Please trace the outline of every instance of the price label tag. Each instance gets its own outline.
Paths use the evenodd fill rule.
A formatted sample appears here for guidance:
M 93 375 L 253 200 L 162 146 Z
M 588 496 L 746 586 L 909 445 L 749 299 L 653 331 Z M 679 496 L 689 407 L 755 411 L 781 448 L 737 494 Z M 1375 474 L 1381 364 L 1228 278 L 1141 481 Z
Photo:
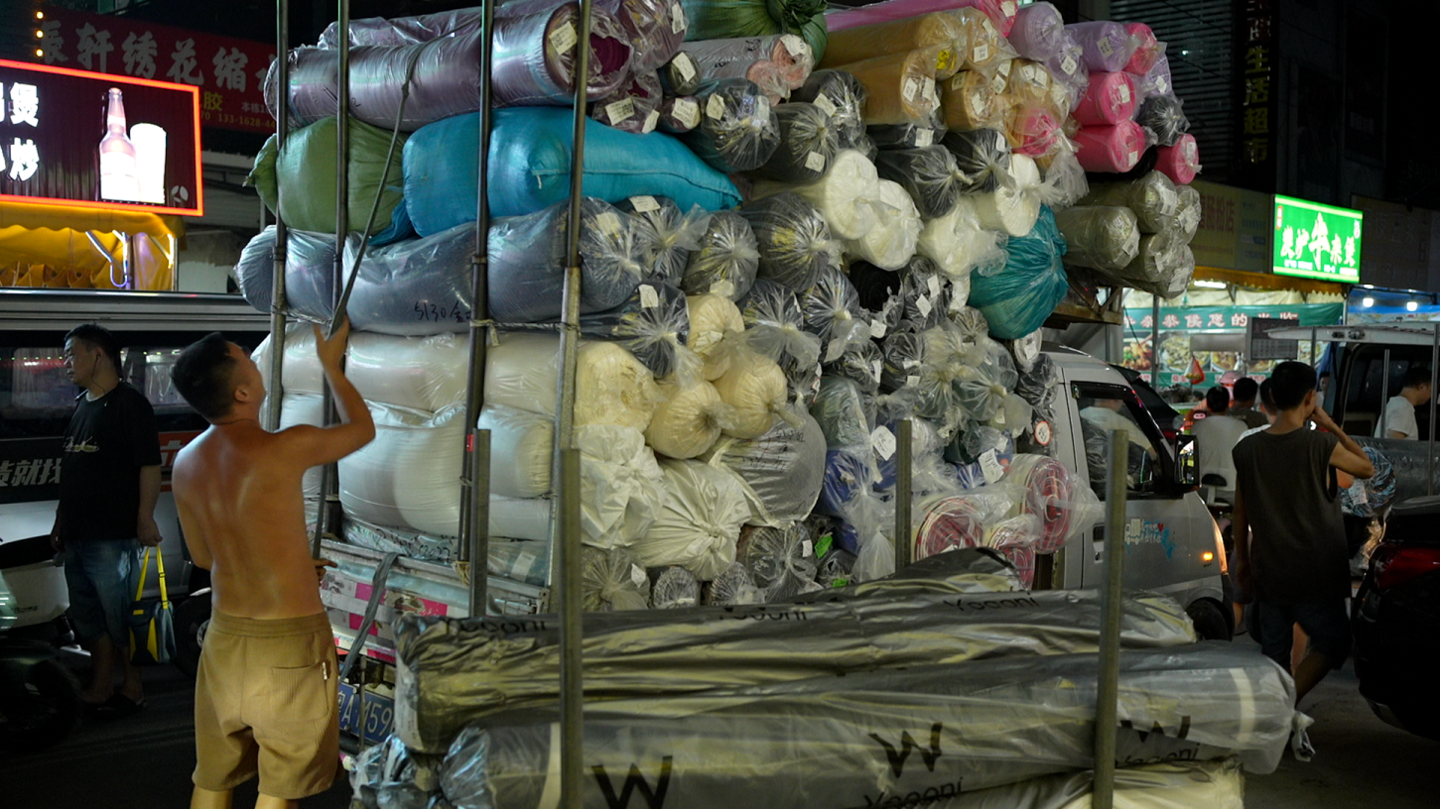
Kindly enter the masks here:
M 770 103 L 768 98 L 762 96 L 756 99 L 756 117 L 761 119 L 768 118 L 770 114 Z
M 931 275 L 927 280 L 927 287 L 929 290 L 932 297 L 938 297 L 941 290 L 941 282 L 938 275 Z
M 649 213 L 660 209 L 660 205 L 655 197 L 646 195 L 630 197 L 629 202 L 636 213 Z
M 672 15 L 671 28 L 673 34 L 678 34 L 687 29 L 688 24 L 683 7 L 680 3 L 674 3 L 671 7 L 671 17 Z
M 913 102 L 917 96 L 920 90 L 919 83 L 919 79 L 913 77 L 905 81 L 903 86 L 902 93 L 904 100 L 908 102 Z
M 659 304 L 659 298 L 657 290 L 653 286 L 647 285 L 641 285 L 639 288 L 642 308 L 648 309 L 657 307 Z
M 1067 54 L 1061 63 L 1061 71 L 1067 75 L 1074 75 L 1077 67 L 1078 63 L 1073 54 Z
M 1053 438 L 1053 430 L 1049 422 L 1045 420 L 1041 420 L 1036 423 L 1033 430 L 1036 443 L 1042 446 L 1048 446 Z
M 697 74 L 697 67 L 693 59 L 689 54 L 682 52 L 674 59 L 677 71 L 683 81 L 689 83 Z
M 616 125 L 634 116 L 635 112 L 634 98 L 628 97 L 627 98 L 608 104 L 605 108 L 606 114 L 612 125 Z
M 950 89 L 957 92 L 962 89 L 965 78 L 965 74 L 961 73 L 957 73 L 951 80 L 950 85 Z
M 645 570 L 638 565 L 632 564 L 631 569 L 631 581 L 636 587 L 643 588 L 647 582 L 647 576 Z
M 820 172 L 824 171 L 826 163 L 824 156 L 820 152 L 810 151 L 805 160 L 805 166 L 809 171 L 816 172 Z
M 886 426 L 882 425 L 876 427 L 871 436 L 872 447 L 878 456 L 883 460 L 888 460 L 894 456 L 898 443 L 896 436 Z
M 801 546 L 801 554 L 802 558 L 810 558 L 814 553 L 814 549 L 813 542 L 808 539 L 802 541 Z
M 1131 150 L 1128 154 L 1127 159 L 1128 161 L 1126 169 L 1132 168 L 1137 164 L 1139 157 L 1139 152 L 1135 150 Z
M 652 110 L 647 114 L 645 122 L 642 128 L 642 134 L 648 134 L 654 131 L 658 125 L 660 118 L 660 114 L 658 110 Z
M 872 363 L 872 369 L 874 377 L 877 380 L 881 379 L 883 372 L 883 362 L 880 360 L 874 360 Z
M 791 34 L 786 34 L 781 36 L 780 43 L 791 57 L 798 56 L 803 54 L 807 48 L 806 43 L 798 36 Z
M 1004 92 L 1006 87 L 1006 78 L 998 74 L 991 80 L 991 88 L 993 93 L 1000 94 Z
M 816 97 L 813 104 L 828 115 L 834 115 L 838 110 L 838 106 L 823 93 L 819 93 Z
M 700 119 L 700 112 L 698 103 L 690 99 L 677 99 L 674 104 L 673 108 L 676 119 L 688 128 L 692 129 L 699 125 Z
M 1162 76 L 1156 79 L 1155 86 L 1161 96 L 1168 93 L 1169 86 L 1167 80 Z
M 596 217 L 596 227 L 604 233 L 608 235 L 614 235 L 620 232 L 620 221 L 618 215 L 613 212 L 605 212 Z
M 922 318 L 928 318 L 933 310 L 933 305 L 927 296 L 921 295 L 916 299 L 916 308 L 920 311 Z
M 1103 56 L 1108 57 L 1114 53 L 1114 48 L 1111 42 L 1107 38 L 1102 38 L 1097 41 L 1097 48 Z
M 578 41 L 578 35 L 573 23 L 568 23 L 548 34 L 548 39 L 550 44 L 559 54 L 564 55 L 574 48 Z
M 877 319 L 870 322 L 870 334 L 872 338 L 877 339 L 884 338 L 887 332 L 887 325 L 881 320 Z
M 934 136 L 934 131 L 930 129 L 920 129 L 916 131 L 915 138 L 916 147 L 921 148 L 929 147 L 933 144 Z
M 517 557 L 512 569 L 513 571 L 522 575 L 528 573 L 536 561 L 537 557 L 529 552 L 521 552 Z
M 906 386 L 910 386 L 917 385 L 921 378 L 917 375 L 908 375 L 905 380 Z
M 725 103 L 723 97 L 717 93 L 711 95 L 707 103 L 706 112 L 709 117 L 713 119 L 719 119 L 723 117 L 725 110 Z
M 996 451 L 991 449 L 982 454 L 979 460 L 983 474 L 987 484 L 992 484 L 1000 480 L 1004 475 L 1004 470 L 998 459 Z
M 1118 85 L 1117 95 L 1118 95 L 1120 104 L 1128 104 L 1131 99 L 1131 90 L 1129 85 L 1122 82 Z
M 972 48 L 972 62 L 976 64 L 982 64 L 989 60 L 990 56 L 990 47 L 988 43 L 984 42 L 979 42 Z
M 1002 12 L 1007 18 L 1016 16 L 1016 2 L 1013 0 L 1004 0 L 1001 5 Z

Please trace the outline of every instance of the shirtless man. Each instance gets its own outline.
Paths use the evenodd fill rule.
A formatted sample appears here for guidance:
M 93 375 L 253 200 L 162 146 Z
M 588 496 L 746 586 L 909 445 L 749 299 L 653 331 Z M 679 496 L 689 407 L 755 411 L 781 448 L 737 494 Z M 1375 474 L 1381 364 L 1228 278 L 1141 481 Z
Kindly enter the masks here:
M 259 774 L 258 809 L 296 806 L 299 799 L 325 791 L 332 784 L 338 759 L 337 671 L 333 636 L 318 593 L 317 578 L 322 563 L 310 557 L 300 480 L 308 468 L 337 461 L 372 441 L 376 431 L 365 403 L 339 367 L 348 335 L 348 322 L 328 341 L 316 331 L 318 357 L 334 395 L 341 423 L 330 427 L 296 426 L 273 434 L 260 427 L 260 412 L 266 393 L 262 372 L 242 349 L 216 332 L 184 349 L 171 374 L 175 387 L 212 426 L 176 456 L 172 484 L 185 540 L 196 565 L 211 570 L 213 611 L 198 670 L 195 713 L 197 758 L 191 809 L 228 808 L 233 788 Z

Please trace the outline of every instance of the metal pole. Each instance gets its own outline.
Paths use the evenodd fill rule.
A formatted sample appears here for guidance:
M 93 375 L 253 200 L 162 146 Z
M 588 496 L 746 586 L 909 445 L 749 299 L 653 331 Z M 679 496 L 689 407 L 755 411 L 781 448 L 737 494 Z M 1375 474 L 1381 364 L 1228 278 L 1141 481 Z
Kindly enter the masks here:
M 477 161 L 477 221 L 475 247 L 472 259 L 472 308 L 469 337 L 469 376 L 465 409 L 466 437 L 460 526 L 461 530 L 460 559 L 470 563 L 470 616 L 485 614 L 489 539 L 488 529 L 489 505 L 490 437 L 488 431 L 477 431 L 476 427 L 484 402 L 484 373 L 488 352 L 488 233 L 490 216 L 488 206 L 488 154 L 491 137 L 491 110 L 492 38 L 484 36 L 481 43 L 479 130 Z M 482 0 L 482 31 L 492 31 L 495 0 Z
M 1100 670 L 1097 685 L 1094 755 L 1095 762 L 1093 792 L 1091 802 L 1093 809 L 1113 809 L 1114 794 L 1121 604 L 1123 593 L 1123 566 L 1126 549 L 1125 532 L 1127 495 L 1126 462 L 1128 451 L 1128 439 L 1122 431 L 1111 431 L 1107 474 L 1106 503 L 1105 587 L 1102 608 L 1103 622 L 1099 655 Z
M 1431 374 L 1431 395 L 1429 403 L 1429 423 L 1427 462 L 1427 495 L 1434 495 L 1436 425 L 1436 405 L 1435 392 L 1437 388 L 1436 381 L 1437 368 L 1440 368 L 1440 323 L 1432 324 L 1433 335 Z
M 1312 367 L 1319 369 L 1320 359 L 1318 355 L 1318 341 L 1317 343 L 1318 328 L 1312 326 L 1311 351 Z
M 285 311 L 287 307 L 285 277 L 288 253 L 288 231 L 277 204 L 272 289 L 272 303 L 270 325 L 270 355 L 267 371 L 268 377 L 266 409 L 264 415 L 264 428 L 270 432 L 279 431 L 283 396 L 283 359 L 285 347 L 286 327 Z M 288 93 L 289 76 L 288 53 L 288 14 L 289 0 L 276 0 L 276 43 L 278 83 L 281 98 L 277 106 L 277 149 L 284 151 L 289 124 Z M 277 194 L 283 194 L 285 189 L 277 189 Z
M 1389 390 L 1389 385 L 1391 354 L 1391 350 L 1387 347 L 1383 353 L 1381 409 L 1379 427 L 1379 435 L 1383 438 L 1388 438 L 1387 423 L 1388 402 L 1390 397 Z
M 1152 294 L 1152 322 L 1151 345 L 1151 360 L 1150 364 L 1151 374 L 1151 381 L 1158 391 L 1160 387 L 1159 371 L 1161 358 L 1160 351 L 1160 329 L 1161 325 L 1160 310 L 1160 299 L 1158 295 Z
M 914 541 L 911 510 L 913 461 L 912 450 L 913 422 L 908 418 L 898 421 L 895 509 L 895 568 L 897 573 L 909 565 L 911 558 L 911 548 Z
M 559 552 L 562 574 L 559 593 L 561 626 L 561 808 L 566 809 L 581 809 L 583 802 L 580 792 L 583 779 L 583 641 L 580 556 L 582 533 L 580 518 L 580 452 L 573 448 L 565 448 L 560 453 L 559 495 L 561 518 L 559 529 Z

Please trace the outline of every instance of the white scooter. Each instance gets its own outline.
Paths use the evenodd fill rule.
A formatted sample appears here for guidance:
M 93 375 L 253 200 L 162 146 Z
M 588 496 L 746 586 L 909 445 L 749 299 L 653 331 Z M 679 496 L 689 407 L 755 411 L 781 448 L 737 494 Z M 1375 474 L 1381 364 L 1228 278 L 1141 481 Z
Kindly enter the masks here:
M 0 544 L 0 750 L 36 750 L 64 740 L 79 724 L 82 714 L 79 682 L 60 660 L 60 643 L 65 637 L 63 616 L 68 604 L 63 569 L 55 565 L 46 537 Z

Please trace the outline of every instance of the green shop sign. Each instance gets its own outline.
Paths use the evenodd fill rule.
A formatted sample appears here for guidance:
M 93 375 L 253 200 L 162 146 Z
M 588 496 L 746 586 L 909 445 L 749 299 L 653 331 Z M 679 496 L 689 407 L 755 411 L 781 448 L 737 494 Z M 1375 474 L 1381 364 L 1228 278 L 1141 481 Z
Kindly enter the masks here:
M 1360 211 L 1275 195 L 1272 270 L 1275 274 L 1347 283 L 1359 283 L 1363 216 Z

